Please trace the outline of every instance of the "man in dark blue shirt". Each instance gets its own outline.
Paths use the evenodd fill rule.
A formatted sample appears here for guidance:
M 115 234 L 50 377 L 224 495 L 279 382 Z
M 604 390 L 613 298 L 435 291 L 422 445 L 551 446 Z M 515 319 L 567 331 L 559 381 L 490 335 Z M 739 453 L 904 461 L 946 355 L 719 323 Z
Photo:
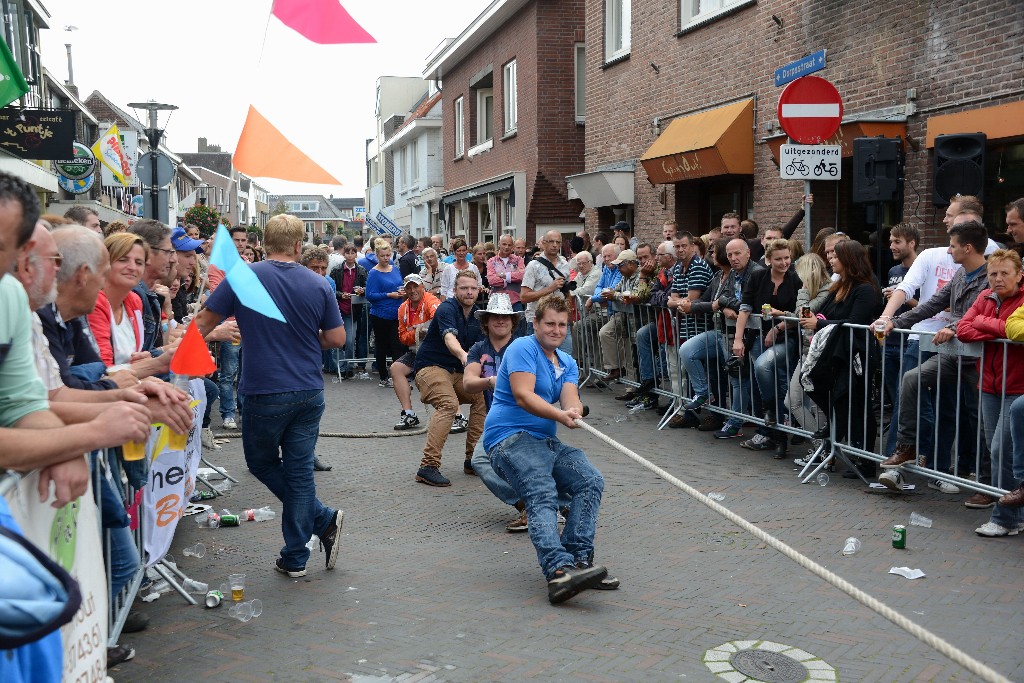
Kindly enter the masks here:
M 446 300 L 437 308 L 426 335 L 417 353 L 415 365 L 416 381 L 423 403 L 434 406 L 435 412 L 430 418 L 423 458 L 415 480 L 431 486 L 447 487 L 452 483 L 439 472 L 441 453 L 452 425 L 452 421 L 462 403 L 471 405 L 467 432 L 464 471 L 472 475 L 471 459 L 475 446 L 483 431 L 486 408 L 483 395 L 467 393 L 463 386 L 463 373 L 469 349 L 482 338 L 480 323 L 474 314 L 479 285 L 476 275 L 471 271 L 462 271 L 456 277 L 454 298 Z

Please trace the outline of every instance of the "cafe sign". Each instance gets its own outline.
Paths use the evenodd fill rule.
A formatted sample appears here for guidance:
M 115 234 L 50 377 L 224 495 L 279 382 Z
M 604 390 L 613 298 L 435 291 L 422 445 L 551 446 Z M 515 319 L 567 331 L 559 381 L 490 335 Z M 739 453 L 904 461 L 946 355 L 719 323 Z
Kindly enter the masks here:
M 6 108 L 0 111 L 0 145 L 4 150 L 21 158 L 37 160 L 53 160 L 66 158 L 72 151 L 75 133 L 75 120 L 73 111 Z
M 82 179 L 94 173 L 96 166 L 96 160 L 90 148 L 82 143 L 73 142 L 73 157 L 56 160 L 54 164 L 58 173 L 70 179 Z

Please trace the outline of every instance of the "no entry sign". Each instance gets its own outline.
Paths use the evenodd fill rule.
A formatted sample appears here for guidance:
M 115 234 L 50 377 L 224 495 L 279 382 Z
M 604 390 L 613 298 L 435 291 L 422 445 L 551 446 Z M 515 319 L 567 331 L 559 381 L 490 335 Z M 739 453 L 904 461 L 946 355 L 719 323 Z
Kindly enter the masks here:
M 783 91 L 778 102 L 777 113 L 780 125 L 790 138 L 796 142 L 810 145 L 822 143 L 832 137 L 838 129 L 842 120 L 843 108 L 842 100 L 837 90 L 828 80 L 815 76 L 805 76 L 792 82 Z

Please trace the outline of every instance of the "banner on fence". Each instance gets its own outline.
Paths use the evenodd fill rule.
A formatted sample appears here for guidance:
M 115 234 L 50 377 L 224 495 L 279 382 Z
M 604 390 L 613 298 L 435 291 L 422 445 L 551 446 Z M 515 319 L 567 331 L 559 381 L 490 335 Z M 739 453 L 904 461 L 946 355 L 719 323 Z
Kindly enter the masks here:
M 195 379 L 190 382 L 190 393 L 195 398 L 192 402 L 193 422 L 184 447 L 176 447 L 174 436 L 171 430 L 165 426 L 153 429 L 147 444 L 147 456 L 151 459 L 148 483 L 143 492 L 143 544 L 146 555 L 145 560 L 147 568 L 161 560 L 167 552 L 173 539 L 176 527 L 195 488 L 195 479 L 200 463 L 202 418 L 207 400 L 203 380 Z
M 102 547 L 99 520 L 91 483 L 83 496 L 59 509 L 52 508 L 49 501 L 41 503 L 37 491 L 39 476 L 36 471 L 23 479 L 8 499 L 12 515 L 20 526 L 25 537 L 44 551 L 78 581 L 82 596 L 82 605 L 74 619 L 60 629 L 64 652 L 63 681 L 103 681 L 106 677 L 106 659 L 108 600 L 108 587 L 102 553 L 97 550 Z

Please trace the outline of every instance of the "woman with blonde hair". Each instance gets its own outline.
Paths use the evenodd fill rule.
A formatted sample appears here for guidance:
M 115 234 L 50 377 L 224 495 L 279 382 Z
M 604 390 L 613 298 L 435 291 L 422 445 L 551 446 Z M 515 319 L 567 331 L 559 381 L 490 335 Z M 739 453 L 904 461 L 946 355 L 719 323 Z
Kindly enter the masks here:
M 829 294 L 830 280 L 824 261 L 814 253 L 803 255 L 796 263 L 795 270 L 802 284 L 797 294 L 796 309 L 790 316 L 800 317 L 802 311 L 809 310 L 813 316 L 819 311 Z M 805 393 L 800 382 L 800 371 L 808 345 L 801 344 L 801 355 L 791 379 L 785 403 L 795 424 L 813 432 L 823 428 L 826 422 L 825 417 Z M 792 443 L 798 444 L 803 441 L 795 436 Z M 807 464 L 801 458 L 798 464 Z
M 373 244 L 378 263 L 369 270 L 365 288 L 365 298 L 370 302 L 369 315 L 369 322 L 375 338 L 375 355 L 380 388 L 393 387 L 386 360 L 389 355 L 393 361 L 401 357 L 407 350 L 399 341 L 398 332 L 398 310 L 405 295 L 403 282 L 399 269 L 391 264 L 392 247 L 384 238 L 377 238 Z
M 142 314 L 143 308 L 141 299 L 132 289 L 137 286 L 143 275 L 150 252 L 149 247 L 141 236 L 131 233 L 115 233 L 104 240 L 110 259 L 110 268 L 98 296 L 95 308 L 87 317 L 90 328 L 99 348 L 100 357 L 108 367 L 129 364 L 132 354 L 141 351 L 144 337 Z

